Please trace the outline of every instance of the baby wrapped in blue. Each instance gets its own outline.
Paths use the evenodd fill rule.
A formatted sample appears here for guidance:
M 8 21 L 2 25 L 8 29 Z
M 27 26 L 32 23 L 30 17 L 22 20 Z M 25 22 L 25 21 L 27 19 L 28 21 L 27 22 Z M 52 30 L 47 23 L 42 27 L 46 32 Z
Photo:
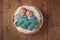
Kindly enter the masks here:
M 34 16 L 32 11 L 30 10 L 29 9 L 26 13 L 28 20 L 26 23 L 28 24 L 27 29 L 29 30 L 33 30 L 36 26 L 38 22 L 36 17 Z
M 19 27 L 26 29 L 27 27 L 26 23 L 24 22 L 28 20 L 28 19 L 20 14 L 19 14 L 16 22 L 15 23 L 16 26 Z

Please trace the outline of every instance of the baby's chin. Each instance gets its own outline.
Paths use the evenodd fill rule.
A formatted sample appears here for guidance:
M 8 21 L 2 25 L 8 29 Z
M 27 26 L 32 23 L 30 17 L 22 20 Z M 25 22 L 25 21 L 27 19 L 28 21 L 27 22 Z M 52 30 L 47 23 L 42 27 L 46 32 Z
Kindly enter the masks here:
M 27 17 L 31 17 L 33 16 L 29 16 Z

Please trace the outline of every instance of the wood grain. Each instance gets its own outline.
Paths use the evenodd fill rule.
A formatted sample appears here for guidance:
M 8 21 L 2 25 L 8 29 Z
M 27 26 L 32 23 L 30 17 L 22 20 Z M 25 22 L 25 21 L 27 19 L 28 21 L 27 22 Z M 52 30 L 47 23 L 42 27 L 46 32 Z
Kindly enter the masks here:
M 18 40 L 47 40 L 47 23 L 46 23 L 46 17 L 47 17 L 47 8 L 46 7 L 47 5 L 46 5 L 46 0 L 43 1 L 41 0 L 41 1 L 38 0 L 32 0 L 32 1 L 31 0 L 23 0 L 23 1 L 21 1 L 21 3 L 22 5 L 32 5 L 38 7 L 39 9 L 41 9 L 41 10 L 44 16 L 44 19 L 45 20 L 42 29 L 40 31 L 35 34 L 32 35 L 26 35 L 19 32 L 15 28 L 13 24 L 13 15 L 15 10 L 17 9 L 17 7 L 19 7 L 20 6 L 20 2 L 17 1 L 17 0 L 13 0 L 13 1 L 12 0 L 9 1 L 9 0 L 7 0 L 5 1 L 5 0 L 3 1 L 3 8 L 4 10 L 3 10 L 3 23 L 4 25 L 3 25 L 4 28 L 3 29 L 4 32 L 3 32 L 3 40 L 17 40 L 18 39 Z M 42 3 L 43 3 L 44 6 L 42 7 Z M 38 2 L 37 4 L 36 2 Z M 43 8 L 45 8 L 44 10 Z M 40 3 L 40 2 L 42 2 Z M 39 5 L 39 4 L 41 4 Z M 44 13 L 46 13 L 44 14 Z M 45 2 L 44 2 L 45 1 Z M 43 10 L 43 11 L 42 10 Z
M 0 0 L 0 40 L 3 40 L 1 39 L 6 40 L 60 40 L 60 4 L 59 6 L 60 1 L 58 0 Z M 42 27 L 37 33 L 30 35 L 26 35 L 18 31 L 13 24 L 13 16 L 16 10 L 19 6 L 23 6 L 21 5 L 29 5 L 34 6 L 40 9 L 43 14 L 44 18 L 44 22 Z M 3 6 L 3 7 L 2 8 L 2 6 Z M 2 10 L 3 10 L 3 11 L 2 12 Z
M 0 0 L 0 40 L 4 39 L 3 38 L 3 29 L 2 31 L 3 27 L 2 29 L 3 23 L 3 2 L 4 1 Z
M 60 0 L 49 0 L 48 3 L 49 1 L 48 5 L 49 3 L 48 8 L 48 14 L 49 12 L 48 16 L 49 14 L 48 25 L 48 40 L 60 40 L 60 4 L 59 6 Z

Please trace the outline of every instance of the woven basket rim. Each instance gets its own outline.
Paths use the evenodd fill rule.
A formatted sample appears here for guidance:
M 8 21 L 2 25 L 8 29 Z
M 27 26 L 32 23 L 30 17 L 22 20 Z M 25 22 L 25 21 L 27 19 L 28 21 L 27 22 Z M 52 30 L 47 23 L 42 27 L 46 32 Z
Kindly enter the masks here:
M 38 24 L 38 28 L 33 32 L 26 33 L 19 31 L 20 32 L 26 34 L 33 34 L 39 31 L 41 28 L 43 24 L 43 15 L 41 11 L 42 10 L 40 10 L 36 7 L 35 6 L 31 6 L 31 7 L 35 7 L 35 8 L 39 13 L 41 19 L 39 20 L 42 21 Z M 22 7 L 21 5 L 20 7 Z M 18 30 L 18 29 L 17 28 L 17 30 Z

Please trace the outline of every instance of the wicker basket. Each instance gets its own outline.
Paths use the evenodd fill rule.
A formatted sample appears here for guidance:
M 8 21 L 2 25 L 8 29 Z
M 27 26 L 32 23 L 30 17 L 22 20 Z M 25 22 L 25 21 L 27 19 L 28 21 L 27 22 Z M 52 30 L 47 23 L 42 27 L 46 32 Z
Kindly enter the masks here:
M 14 25 L 15 23 L 16 22 L 19 11 L 22 7 L 24 7 L 29 10 L 32 10 L 33 11 L 35 16 L 36 16 L 39 23 L 38 24 L 36 28 L 31 31 L 29 31 L 29 30 L 18 27 L 15 26 L 18 31 L 23 33 L 26 34 L 31 34 L 35 33 L 41 29 L 43 22 L 43 16 L 40 10 L 37 8 L 33 6 L 23 6 L 19 7 L 16 11 L 14 15 Z

